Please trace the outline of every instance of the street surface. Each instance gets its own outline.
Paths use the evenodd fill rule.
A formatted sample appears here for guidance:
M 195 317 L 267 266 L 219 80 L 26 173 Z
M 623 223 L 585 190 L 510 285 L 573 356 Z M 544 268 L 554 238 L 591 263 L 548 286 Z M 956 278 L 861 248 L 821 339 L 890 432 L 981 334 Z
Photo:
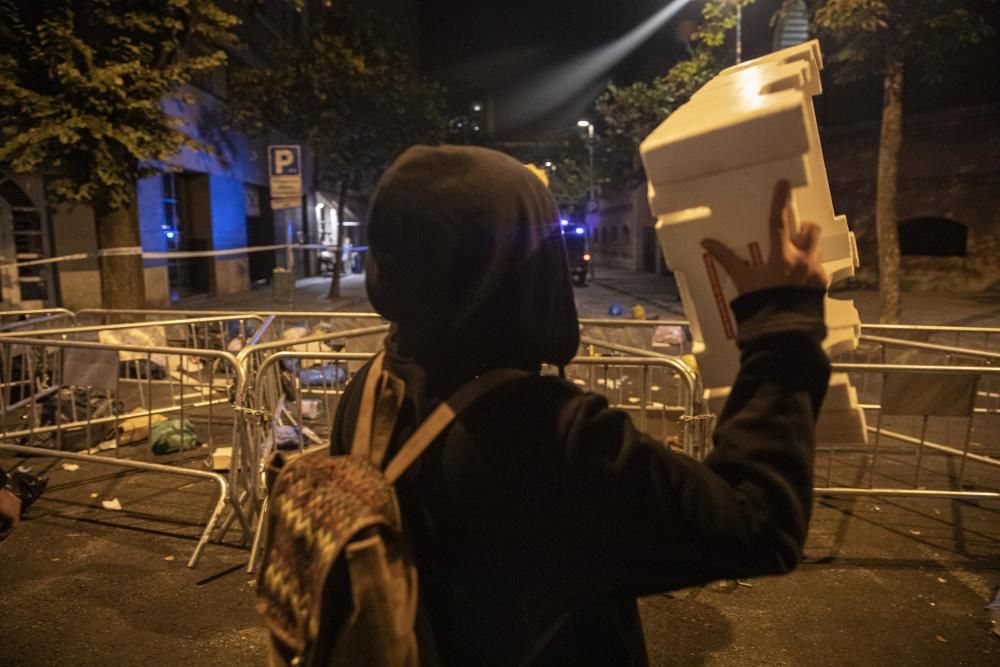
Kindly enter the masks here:
M 1000 665 L 1000 636 L 992 633 L 987 605 L 1000 586 L 1000 503 L 863 498 L 817 500 L 803 565 L 788 577 L 723 582 L 644 598 L 640 604 L 652 664 L 730 667 L 750 665 Z M 265 634 L 254 611 L 254 577 L 244 572 L 248 554 L 231 530 L 224 545 L 209 545 L 197 569 L 184 566 L 211 507 L 214 486 L 202 481 L 129 471 L 89 462 L 67 471 L 58 459 L 14 457 L 0 452 L 0 465 L 8 469 L 21 464 L 50 477 L 49 488 L 16 533 L 0 546 L 0 665 L 264 665 Z M 669 279 L 598 268 L 598 282 L 575 290 L 581 317 L 606 317 L 612 304 L 644 306 L 647 316 L 678 318 L 682 312 Z M 911 322 L 1000 326 L 1000 299 L 995 296 L 915 295 L 904 295 L 904 315 Z M 186 307 L 251 310 L 289 309 L 272 303 L 269 292 L 182 304 Z M 301 280 L 294 309 L 329 310 L 324 279 Z M 332 306 L 341 311 L 369 310 L 360 275 L 346 279 L 343 298 Z M 865 320 L 873 321 L 874 295 L 860 292 L 857 300 Z M 101 499 L 119 498 L 122 511 L 103 511 Z

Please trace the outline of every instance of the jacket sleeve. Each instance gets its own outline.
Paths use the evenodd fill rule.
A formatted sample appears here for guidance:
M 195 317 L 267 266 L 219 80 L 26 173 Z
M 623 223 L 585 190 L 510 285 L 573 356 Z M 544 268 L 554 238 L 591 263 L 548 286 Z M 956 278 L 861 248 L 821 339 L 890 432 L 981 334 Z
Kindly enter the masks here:
M 733 578 L 787 572 L 796 566 L 806 537 L 811 508 L 815 421 L 829 381 L 829 362 L 819 343 L 825 335 L 823 320 L 823 289 L 777 288 L 746 295 L 732 302 L 740 329 L 741 366 L 714 434 L 714 449 L 703 464 L 675 453 L 635 430 L 625 413 L 608 408 L 603 398 L 591 395 L 577 403 L 567 437 L 566 461 L 578 485 L 574 494 L 588 519 L 579 529 L 595 536 L 582 540 L 591 551 L 597 588 L 640 594 L 699 584 L 721 578 Z

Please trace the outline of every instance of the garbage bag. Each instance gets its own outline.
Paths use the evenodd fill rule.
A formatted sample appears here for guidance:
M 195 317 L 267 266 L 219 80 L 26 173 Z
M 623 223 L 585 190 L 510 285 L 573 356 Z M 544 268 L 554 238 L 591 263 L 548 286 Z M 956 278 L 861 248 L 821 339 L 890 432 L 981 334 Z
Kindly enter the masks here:
M 170 454 L 197 447 L 198 443 L 198 438 L 192 423 L 188 420 L 170 419 L 153 426 L 149 439 L 153 452 L 158 455 Z
M 346 378 L 346 370 L 340 366 L 328 365 L 322 368 L 306 369 L 302 370 L 299 374 L 301 385 L 307 387 L 327 387 L 336 386 L 343 383 Z

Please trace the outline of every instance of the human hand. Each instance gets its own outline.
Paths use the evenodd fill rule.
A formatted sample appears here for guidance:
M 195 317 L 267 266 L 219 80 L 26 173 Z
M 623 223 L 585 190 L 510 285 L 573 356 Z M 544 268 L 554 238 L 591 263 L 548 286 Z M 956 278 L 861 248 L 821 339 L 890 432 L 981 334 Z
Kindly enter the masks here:
M 21 502 L 19 498 L 9 491 L 5 489 L 0 489 L 0 541 L 3 541 L 18 524 L 20 519 L 21 506 Z
M 791 233 L 790 187 L 787 181 L 782 180 L 777 183 L 774 190 L 770 218 L 770 252 L 766 262 L 758 266 L 752 266 L 737 255 L 726 245 L 714 239 L 703 239 L 702 247 L 722 265 L 733 280 L 739 293 L 744 294 L 773 287 L 798 286 L 826 288 L 827 277 L 818 257 L 820 227 L 813 223 L 802 223 L 797 233 Z

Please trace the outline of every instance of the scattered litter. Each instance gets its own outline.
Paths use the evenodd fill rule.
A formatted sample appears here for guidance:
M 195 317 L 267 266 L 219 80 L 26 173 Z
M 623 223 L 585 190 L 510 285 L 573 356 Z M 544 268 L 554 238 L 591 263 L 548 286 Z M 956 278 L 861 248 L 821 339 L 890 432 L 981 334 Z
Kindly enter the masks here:
M 577 385 L 584 386 L 587 384 L 584 380 L 577 378 L 573 378 L 573 383 Z
M 921 535 L 921 531 L 915 530 L 911 530 L 909 531 L 912 535 L 917 536 Z
M 940 635 L 935 635 L 935 639 L 940 642 L 947 643 L 948 641 L 946 638 Z
M 658 391 L 662 388 L 661 387 L 657 385 L 654 385 L 650 387 L 650 390 L 654 392 Z
M 30 466 L 21 465 L 17 466 L 16 470 L 23 473 L 30 473 L 32 469 L 32 467 Z
M 752 588 L 753 584 L 748 581 L 739 579 L 737 579 L 736 582 L 738 586 L 746 587 L 748 588 Z
M 936 508 L 933 509 L 933 510 L 935 514 L 940 516 L 942 514 L 940 510 Z
M 936 603 L 932 602 L 930 602 L 929 605 L 933 607 L 936 606 Z
M 318 399 L 301 399 L 301 408 L 303 419 L 315 420 L 319 417 L 321 408 L 321 401 Z
M 874 505 L 876 506 L 873 506 L 874 511 L 881 511 L 881 510 L 880 506 Z
M 663 403 L 657 401 L 653 401 L 650 405 L 651 410 L 652 409 L 664 409 L 664 406 L 665 407 Z
M 192 482 L 179 487 L 180 490 L 185 490 L 195 485 L 195 484 L 196 483 Z
M 198 446 L 198 437 L 190 420 L 171 419 L 155 424 L 149 436 L 149 440 L 154 454 L 162 455 L 176 453 L 184 450 L 193 449 Z
M 598 378 L 595 383 L 600 386 L 605 386 L 610 389 L 617 389 L 621 387 L 622 381 L 617 379 L 612 379 Z
M 347 373 L 345 368 L 338 366 L 326 366 L 322 368 L 305 369 L 300 371 L 299 376 L 302 386 L 311 387 L 331 387 L 345 382 L 347 377 Z
M 90 498 L 96 498 L 100 495 L 99 494 L 95 492 L 90 494 Z
M 53 558 L 52 557 L 51 562 L 55 562 L 60 561 L 60 558 Z
M 654 328 L 652 344 L 654 348 L 661 347 L 674 347 L 684 345 L 688 339 L 687 333 L 683 327 L 672 325 L 659 325 Z
M 167 555 L 169 556 L 165 556 L 164 559 L 166 561 L 173 561 L 175 560 L 175 556 L 171 555 Z
M 122 506 L 117 498 L 114 498 L 110 500 L 103 500 L 102 505 L 104 509 L 111 510 L 122 510 Z
M 628 399 L 627 399 L 629 403 L 639 403 L 640 399 L 637 397 L 628 397 Z
M 945 578 L 939 577 L 938 576 L 937 581 L 941 583 L 946 583 L 947 580 Z
M 106 440 L 101 442 L 97 445 L 86 450 L 85 453 L 90 454 L 95 454 L 100 452 L 109 450 L 114 449 L 117 445 L 115 440 L 111 439 L 112 440 Z
M 624 308 L 622 304 L 616 304 L 613 304 L 609 307 L 608 314 L 612 316 L 621 316 L 624 312 Z
M 135 416 L 125 418 L 117 424 L 117 444 L 126 445 L 142 442 L 148 438 L 150 430 L 150 425 L 154 426 L 168 420 L 163 414 L 150 415 L 148 410 L 138 407 L 128 413 Z M 115 438 L 116 434 L 113 428 L 108 435 L 109 440 L 99 444 L 98 448 L 105 447 L 109 442 L 113 448 L 116 443 Z
M 217 447 L 212 453 L 212 469 L 215 471 L 228 471 L 231 465 L 232 451 L 232 446 L 227 446 L 225 447 Z
M 80 468 L 79 464 L 63 463 L 62 466 L 63 469 L 70 472 L 75 472 Z
M 253 587 L 256 585 L 256 581 L 252 579 L 247 581 L 247 585 Z

